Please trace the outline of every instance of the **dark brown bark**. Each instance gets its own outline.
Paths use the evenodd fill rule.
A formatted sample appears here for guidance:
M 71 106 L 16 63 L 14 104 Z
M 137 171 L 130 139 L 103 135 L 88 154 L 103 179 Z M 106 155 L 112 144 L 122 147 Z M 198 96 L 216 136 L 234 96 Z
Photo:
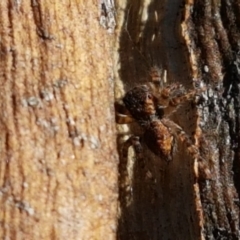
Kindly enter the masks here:
M 118 238 L 122 240 L 129 239 L 225 239 L 239 239 L 239 197 L 240 185 L 239 172 L 240 168 L 239 155 L 239 107 L 240 65 L 239 44 L 240 4 L 236 1 L 152 1 L 146 5 L 143 1 L 129 0 L 122 17 L 123 21 L 120 32 L 120 77 L 123 83 L 123 92 L 134 86 L 150 81 L 149 71 L 152 66 L 156 66 L 168 72 L 167 82 L 180 82 L 191 90 L 195 80 L 201 81 L 206 87 L 206 92 L 198 99 L 197 104 L 187 103 L 173 116 L 173 120 L 180 125 L 192 139 L 198 147 L 207 167 L 211 172 L 211 181 L 205 179 L 198 167 L 199 163 L 188 154 L 184 145 L 179 143 L 178 149 L 171 164 L 167 164 L 153 154 L 144 146 L 144 164 L 140 163 L 133 157 L 129 156 L 128 160 L 133 166 L 129 189 L 121 189 L 120 194 L 122 215 L 119 221 Z M 132 124 L 129 131 L 133 134 L 140 135 L 138 125 Z M 123 142 L 124 128 L 119 136 L 119 142 Z
M 206 1 L 196 1 L 193 6 L 193 11 L 190 13 L 187 9 L 185 12 L 186 35 L 189 41 L 187 41 L 188 47 L 191 52 L 192 65 L 196 63 L 197 69 L 193 71 L 193 76 L 202 79 L 207 83 L 208 90 L 198 107 L 200 115 L 200 122 L 203 132 L 200 142 L 200 149 L 209 162 L 209 167 L 212 173 L 212 180 L 208 185 L 204 183 L 200 184 L 201 201 L 203 212 L 203 225 L 201 226 L 206 239 L 239 239 L 239 182 L 240 178 L 239 171 L 240 168 L 239 155 L 240 144 L 239 139 L 239 104 L 240 96 L 239 92 L 240 82 L 240 63 L 239 46 L 240 34 L 239 30 L 240 10 L 240 4 L 236 1 L 216 1 L 210 4 Z

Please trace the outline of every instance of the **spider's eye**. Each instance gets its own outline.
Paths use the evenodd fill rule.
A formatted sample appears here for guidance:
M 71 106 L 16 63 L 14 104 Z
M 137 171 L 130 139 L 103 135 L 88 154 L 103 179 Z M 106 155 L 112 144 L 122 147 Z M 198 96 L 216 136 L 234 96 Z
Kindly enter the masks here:
M 151 94 L 147 94 L 147 99 L 152 100 L 153 98 L 153 97 Z

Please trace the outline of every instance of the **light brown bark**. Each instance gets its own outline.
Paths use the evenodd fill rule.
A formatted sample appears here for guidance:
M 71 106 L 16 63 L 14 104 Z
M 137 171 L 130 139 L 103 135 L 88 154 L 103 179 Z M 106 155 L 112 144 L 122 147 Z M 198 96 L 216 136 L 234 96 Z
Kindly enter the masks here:
M 117 159 L 115 137 L 115 124 L 113 104 L 112 48 L 113 36 L 99 25 L 99 7 L 96 1 L 0 1 L 0 75 L 0 154 L 1 158 L 0 179 L 0 196 L 1 202 L 0 219 L 1 223 L 0 234 L 0 239 L 115 239 L 117 199 Z

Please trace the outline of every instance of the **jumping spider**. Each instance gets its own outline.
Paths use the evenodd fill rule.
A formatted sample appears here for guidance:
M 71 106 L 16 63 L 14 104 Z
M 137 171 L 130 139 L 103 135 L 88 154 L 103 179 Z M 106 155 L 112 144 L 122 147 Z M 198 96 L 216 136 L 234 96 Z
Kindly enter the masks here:
M 173 83 L 165 87 L 160 84 L 157 91 L 150 85 L 143 85 L 137 86 L 127 92 L 123 98 L 124 107 L 125 111 L 124 114 L 117 113 L 117 123 L 122 124 L 129 123 L 135 121 L 140 125 L 144 132 L 143 135 L 143 139 L 149 149 L 158 156 L 168 162 L 172 160 L 174 151 L 176 148 L 176 140 L 178 139 L 186 145 L 188 151 L 194 158 L 199 160 L 200 169 L 204 161 L 202 161 L 198 150 L 191 140 L 181 127 L 168 118 L 184 102 L 192 99 L 205 90 L 202 87 L 194 90 L 186 91 L 182 85 L 178 83 Z M 140 138 L 137 136 L 132 136 L 125 142 L 125 152 L 132 145 L 134 148 L 137 155 L 141 153 L 141 149 Z M 208 171 L 202 170 L 207 173 L 203 175 L 209 175 Z

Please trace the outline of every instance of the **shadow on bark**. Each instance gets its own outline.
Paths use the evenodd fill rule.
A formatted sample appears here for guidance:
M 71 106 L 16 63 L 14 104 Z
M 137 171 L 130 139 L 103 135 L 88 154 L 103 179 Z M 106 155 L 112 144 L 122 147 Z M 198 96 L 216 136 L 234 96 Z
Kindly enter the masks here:
M 127 190 L 120 187 L 120 198 L 121 214 L 118 226 L 118 240 L 165 239 L 197 239 L 200 235 L 198 224 L 198 215 L 195 205 L 195 195 L 193 187 L 194 181 L 193 170 L 193 161 L 186 153 L 183 146 L 179 146 L 178 152 L 180 152 L 179 156 L 175 156 L 174 161 L 168 164 L 154 155 L 145 147 L 143 142 L 144 154 L 144 162 L 139 162 L 138 159 L 131 159 L 134 162 L 131 186 Z M 180 11 L 183 0 L 166 5 L 164 1 L 160 3 L 156 0 L 149 5 L 147 10 L 148 16 L 146 22 L 141 23 L 142 9 L 142 1 L 129 0 L 125 13 L 124 21 L 120 37 L 120 48 L 119 50 L 121 67 L 119 75 L 123 82 L 126 91 L 139 84 L 143 84 L 150 80 L 150 70 L 152 66 L 157 66 L 168 71 L 168 80 L 181 82 L 187 87 L 191 87 L 191 74 L 189 68 L 187 49 L 180 35 L 180 22 L 181 18 Z M 185 110 L 189 116 L 189 121 L 186 121 L 186 117 L 185 113 L 173 117 L 175 121 L 183 127 L 190 136 L 196 128 L 196 114 L 191 105 L 187 105 Z M 130 127 L 133 134 L 139 135 L 139 129 L 134 123 Z M 121 173 L 126 170 L 126 166 L 120 166 L 119 186 L 122 182 Z M 121 145 L 119 145 L 119 153 L 121 156 Z M 123 136 L 119 135 L 119 139 Z

